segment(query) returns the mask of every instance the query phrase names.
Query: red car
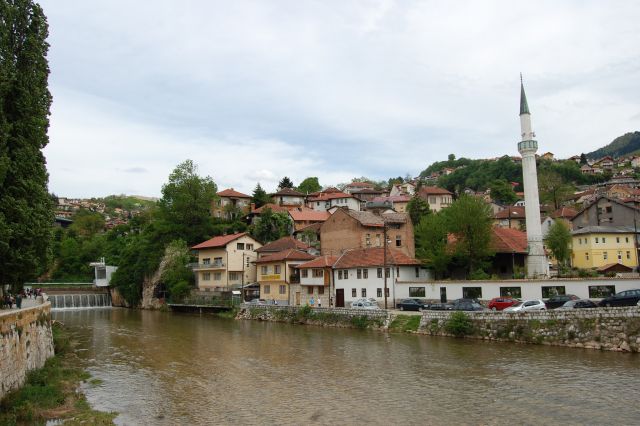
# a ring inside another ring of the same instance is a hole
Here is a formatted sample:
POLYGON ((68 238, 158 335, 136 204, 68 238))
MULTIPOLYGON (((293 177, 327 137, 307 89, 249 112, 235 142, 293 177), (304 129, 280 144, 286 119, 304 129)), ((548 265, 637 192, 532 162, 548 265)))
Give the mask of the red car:
POLYGON ((488 303, 488 308, 494 311, 500 311, 518 303, 518 300, 512 298, 504 297, 500 297, 494 298, 488 303))

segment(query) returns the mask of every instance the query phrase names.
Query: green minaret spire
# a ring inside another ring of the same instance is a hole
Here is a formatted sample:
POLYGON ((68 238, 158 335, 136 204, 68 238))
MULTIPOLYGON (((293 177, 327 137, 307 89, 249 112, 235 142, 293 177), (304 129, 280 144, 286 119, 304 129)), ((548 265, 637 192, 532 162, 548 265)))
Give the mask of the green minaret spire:
POLYGON ((520 115, 526 114, 530 114, 525 92, 523 84, 522 75, 522 73, 520 73, 521 83, 521 88, 520 109, 520 115))

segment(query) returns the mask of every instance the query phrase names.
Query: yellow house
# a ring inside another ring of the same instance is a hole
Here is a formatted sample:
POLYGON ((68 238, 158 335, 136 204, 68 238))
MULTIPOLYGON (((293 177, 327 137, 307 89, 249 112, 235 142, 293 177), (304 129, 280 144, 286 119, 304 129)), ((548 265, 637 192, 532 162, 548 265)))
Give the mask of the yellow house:
POLYGON ((598 268, 607 265, 619 263, 631 268, 636 268, 638 265, 638 259, 636 246, 634 238, 636 234, 633 227, 617 226, 590 226, 572 231, 572 265, 577 268, 598 268))
POLYGON ((260 298, 283 305, 292 305, 290 284, 297 284, 300 282, 299 271, 293 266, 306 262, 315 258, 315 257, 305 252, 294 249, 289 249, 254 260, 257 267, 257 279, 260 286, 260 298))
POLYGON ((196 284, 199 291, 226 291, 255 283, 257 279, 255 261, 257 257, 256 249, 262 247, 261 243, 254 239, 246 233, 238 233, 222 236, 218 236, 192 247, 192 250, 198 250, 198 264, 193 267, 196 278, 196 284))

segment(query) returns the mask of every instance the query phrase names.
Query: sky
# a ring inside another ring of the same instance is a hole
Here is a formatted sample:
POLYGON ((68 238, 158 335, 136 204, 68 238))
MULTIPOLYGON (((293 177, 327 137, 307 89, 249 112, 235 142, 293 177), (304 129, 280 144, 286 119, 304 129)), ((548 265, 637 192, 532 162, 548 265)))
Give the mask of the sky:
POLYGON ((171 171, 184 160, 193 159, 201 176, 211 176, 220 189, 232 188, 250 195, 258 182, 268 191, 274 191, 281 177, 289 176, 296 185, 308 176, 317 176, 324 187, 364 176, 381 181, 396 176, 417 175, 429 165, 453 155, 476 159, 518 154, 520 75, 522 71, 540 153, 551 151, 560 159, 599 148, 624 133, 640 129, 640 3, 636 1, 368 1, 364 0, 216 1, 101 1, 41 0, 49 25, 49 83, 53 98, 46 155, 50 177, 50 192, 69 197, 95 197, 116 194, 158 196, 171 171))

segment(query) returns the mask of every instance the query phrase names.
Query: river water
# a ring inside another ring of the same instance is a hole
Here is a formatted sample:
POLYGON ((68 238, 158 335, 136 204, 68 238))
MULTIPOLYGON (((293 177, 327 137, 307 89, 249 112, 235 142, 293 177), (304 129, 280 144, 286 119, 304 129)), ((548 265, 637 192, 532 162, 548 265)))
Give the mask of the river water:
POLYGON ((82 385, 89 401, 98 410, 120 412, 115 423, 124 425, 227 424, 494 424, 640 424, 638 401, 640 393, 640 357, 636 354, 624 354, 575 349, 384 333, 380 332, 219 319, 215 317, 121 309, 54 312, 53 317, 69 326, 80 341, 79 353, 89 372, 103 383, 82 385))

